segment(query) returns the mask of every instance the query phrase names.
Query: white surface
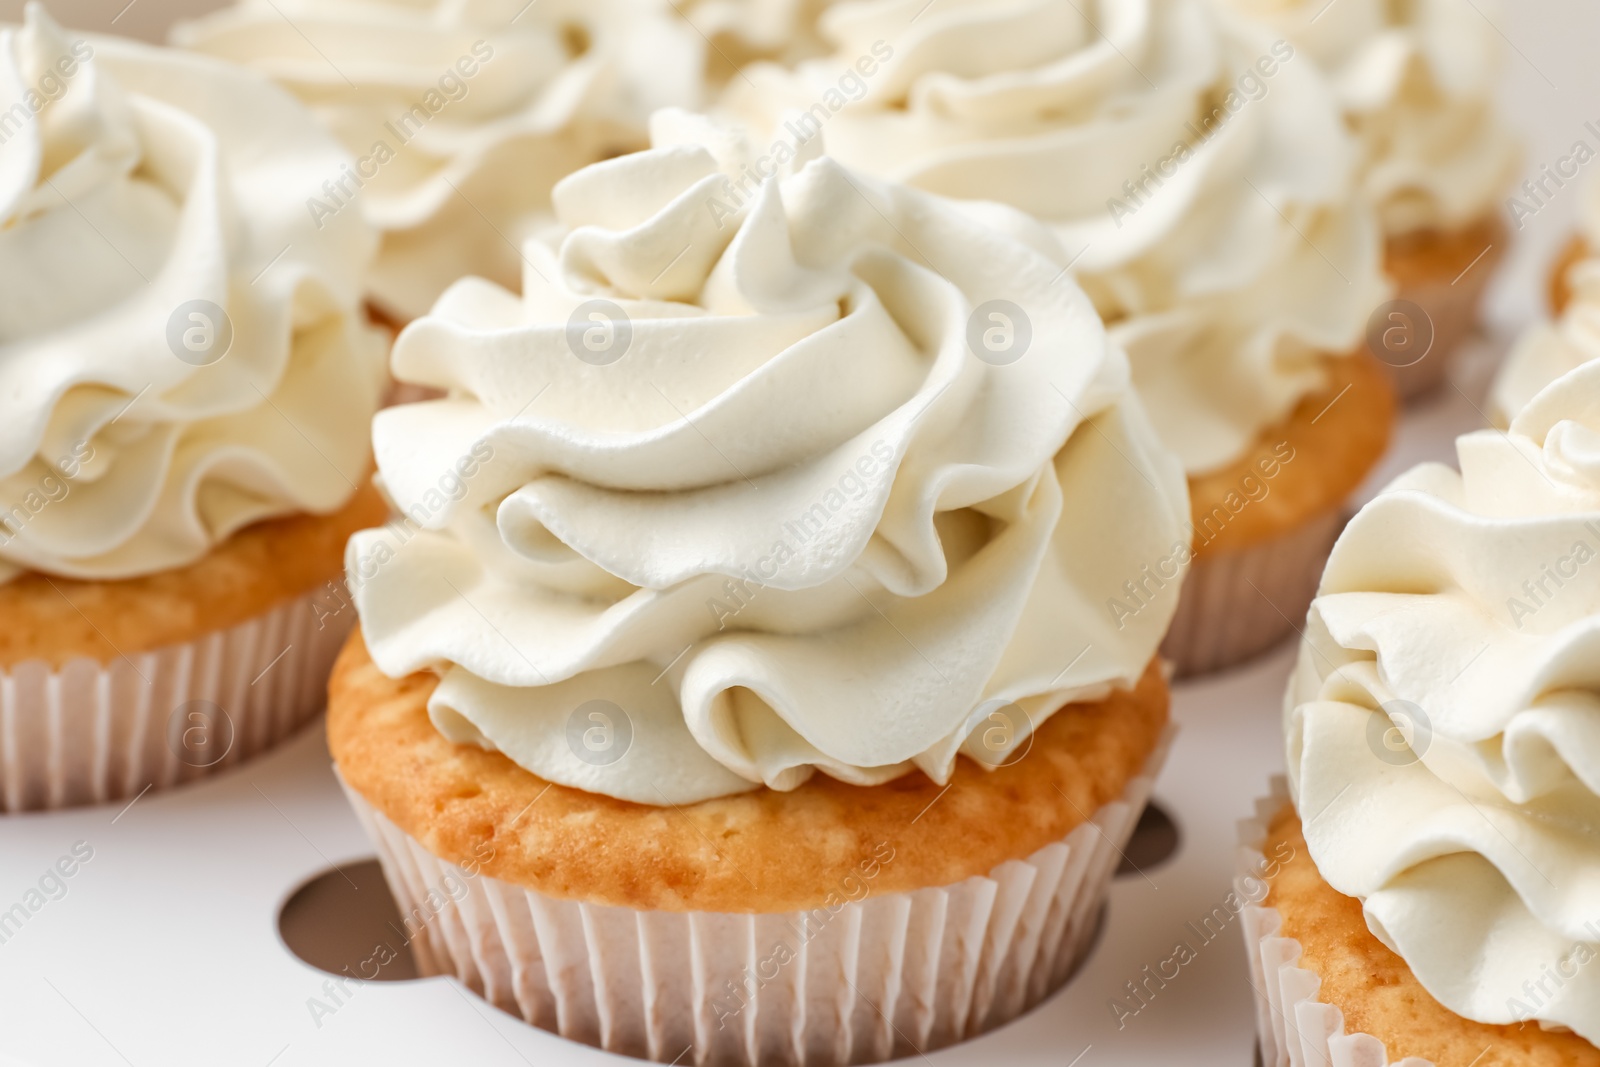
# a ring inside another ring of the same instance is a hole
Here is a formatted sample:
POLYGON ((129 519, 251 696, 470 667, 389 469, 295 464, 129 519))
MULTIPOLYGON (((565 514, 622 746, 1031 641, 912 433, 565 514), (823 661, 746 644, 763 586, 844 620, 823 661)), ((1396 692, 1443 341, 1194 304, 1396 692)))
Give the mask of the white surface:
MULTIPOLYGON (((203 785, 141 798, 130 807, 0 818, 0 913, 11 907, 75 841, 88 841, 96 854, 22 930, 0 946, 0 1065, 12 1055, 31 1067, 180 1064, 252 1067, 349 1064, 587 1065, 633 1063, 564 1042, 494 1011, 444 979, 363 984, 335 1014, 314 1022, 306 1001, 324 996, 325 975, 295 960, 277 939, 276 916, 282 901, 305 879, 338 863, 372 854, 329 771, 320 729, 313 728, 278 752, 203 785)), ((1171 863, 1115 883, 1105 937, 1074 981, 1030 1015, 986 1037, 927 1057, 935 1067, 999 1064, 1099 1067, 1170 1064, 1237 1067, 1251 1063, 1252 1011, 1241 944, 1232 926, 1119 1031, 1107 1002, 1146 966, 1167 958, 1189 923, 1224 902, 1232 874, 1235 824, 1282 765, 1277 706, 1293 653, 1287 646, 1241 670, 1179 687, 1175 714, 1182 729, 1156 795, 1182 828, 1181 848, 1171 863)), ((1509 41, 1506 99, 1528 141, 1528 172, 1564 153, 1600 113, 1600 67, 1591 54, 1600 36, 1600 6, 1589 0, 1512 0, 1501 22, 1509 41)), ((1570 184, 1517 238, 1491 302, 1491 336, 1461 376, 1464 385, 1411 412, 1374 487, 1418 459, 1453 460, 1452 435, 1480 425, 1481 386, 1497 352, 1542 308, 1547 263, 1571 232, 1578 190, 1570 184)), ((97 6, 94 19, 58 12, 68 24, 104 23, 121 3, 97 6)), ((140 18, 172 6, 142 0, 140 18)), ((0 18, 16 18, 10 2, 0 4, 0 18)), ((1590 166, 1583 179, 1600 181, 1600 166, 1590 166)))

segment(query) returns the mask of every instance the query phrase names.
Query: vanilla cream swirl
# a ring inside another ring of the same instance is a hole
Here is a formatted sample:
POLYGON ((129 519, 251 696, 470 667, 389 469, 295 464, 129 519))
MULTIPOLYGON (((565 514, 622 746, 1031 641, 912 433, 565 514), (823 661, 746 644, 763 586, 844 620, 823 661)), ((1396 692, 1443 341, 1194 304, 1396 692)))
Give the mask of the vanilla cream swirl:
POLYGON ((1332 91, 1312 64, 1253 24, 1217 11, 1207 0, 1129 0, 1125 2, 848 0, 828 8, 820 24, 834 51, 791 72, 759 64, 731 83, 720 105, 743 120, 792 137, 821 134, 829 153, 849 166, 946 196, 1018 207, 1049 224, 1058 262, 1073 269, 1131 360, 1135 384, 1164 439, 1194 475, 1224 467, 1324 381, 1323 357, 1352 349, 1385 292, 1376 222, 1354 194, 1354 145, 1344 130, 1332 91))
POLYGON ((80 578, 122 578, 187 565, 243 525, 285 513, 334 511, 351 496, 370 462, 365 429, 382 381, 383 342, 359 314, 361 277, 376 239, 354 213, 317 231, 303 211, 306 193, 348 157, 296 102, 278 89, 205 58, 113 40, 70 36, 30 4, 23 25, 0 30, 0 581, 26 569, 80 578))
POLYGON ((944 782, 961 751, 980 759, 1011 753, 1060 705, 1134 683, 1152 658, 1175 607, 1178 578, 1149 585, 1149 605, 1119 625, 1105 601, 1184 538, 1187 491, 1178 465, 1161 450, 1089 301, 1051 261, 940 199, 854 174, 827 157, 790 160, 731 218, 710 210, 756 149, 702 118, 668 110, 653 119, 654 149, 587 167, 555 188, 555 208, 570 232, 558 246, 529 241, 522 298, 480 279, 463 279, 397 340, 392 367, 400 378, 449 391, 446 398, 381 411, 372 431, 382 479, 408 521, 355 536, 346 561, 368 647, 389 676, 430 668, 442 674, 429 711, 447 737, 494 748, 547 780, 646 804, 684 803, 759 787, 791 790, 816 771, 870 785, 919 769, 944 782), (590 724, 627 735, 613 761, 583 757, 590 724))
POLYGON ((1600 361, 1574 367, 1528 400, 1504 431, 1484 430, 1457 439, 1460 473, 1435 463, 1412 469, 1365 507, 1342 535, 1328 563, 1287 700, 1288 761, 1292 790, 1313 859, 1332 888, 1361 900, 1370 929, 1403 959, 1434 998, 1459 1015, 1494 1025, 1533 1020, 1600 1042, 1600 484, 1600 361))
POLYGON ((818 32, 818 18, 834 0, 661 0, 702 35, 708 47, 705 56, 708 92, 725 85, 743 66, 762 59, 788 65, 825 53, 828 47, 818 32))
POLYGON ((322 177, 332 184, 306 208, 320 216, 352 204, 383 232, 383 247, 370 282, 374 299, 388 314, 406 321, 424 313, 449 283, 471 273, 514 287, 520 268, 517 249, 525 237, 550 221, 549 192, 556 181, 585 164, 645 145, 647 115, 659 105, 694 105, 699 94, 704 40, 668 10, 640 0, 276 0, 243 0, 234 6, 176 28, 173 42, 263 71, 308 103, 357 159, 348 171, 331 170, 322 177))
POLYGON ((1386 233, 1397 234, 1423 229, 1453 230, 1469 226, 1492 212, 1501 193, 1513 183, 1520 160, 1517 141, 1493 103, 1503 56, 1502 36, 1493 23, 1501 5, 1490 0, 1426 0, 1407 4, 1370 0, 1227 0, 1235 10, 1262 19, 1301 48, 1330 75, 1350 126, 1363 147, 1362 183, 1379 210, 1386 233))

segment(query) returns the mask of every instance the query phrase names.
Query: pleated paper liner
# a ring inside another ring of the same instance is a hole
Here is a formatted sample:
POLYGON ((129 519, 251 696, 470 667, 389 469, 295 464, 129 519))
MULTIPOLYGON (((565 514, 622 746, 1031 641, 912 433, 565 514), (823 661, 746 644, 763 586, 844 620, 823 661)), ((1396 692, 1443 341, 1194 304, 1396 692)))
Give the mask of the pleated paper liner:
MULTIPOLYGON (((1422 308, 1431 323, 1431 346, 1421 360, 1399 365, 1380 351, 1373 351, 1384 365, 1402 402, 1409 403, 1442 387, 1459 358, 1463 344, 1477 325, 1483 295, 1504 255, 1507 240, 1504 227, 1481 227, 1489 243, 1481 259, 1474 262, 1464 272, 1409 278, 1398 283, 1394 300, 1408 302, 1422 308)), ((1456 265, 1447 260, 1443 265, 1453 272, 1456 265)))
POLYGON ((1194 676, 1236 665, 1272 647, 1301 627, 1316 592, 1325 561, 1343 526, 1343 514, 1337 508, 1268 541, 1240 551, 1222 551, 1195 559, 1185 579, 1174 619, 1160 653, 1173 664, 1176 677, 1194 676))
POLYGON ((351 804, 373 840, 422 973, 453 975, 489 1002, 535 1026, 588 1045, 657 1062, 812 1067, 879 1062, 943 1047, 1011 1021, 1061 986, 1085 956, 1122 849, 1143 811, 1170 742, 1170 732, 1121 795, 1059 842, 954 885, 901 893, 863 896, 807 911, 772 914, 643 911, 553 898, 439 859, 346 785, 351 804))
MULTIPOLYGON (((1415 1056, 1391 1061, 1383 1042, 1370 1034, 1346 1032, 1342 1010, 1319 1000, 1321 980, 1315 973, 1297 966, 1303 951, 1298 941, 1280 936, 1282 920, 1278 910, 1251 904, 1240 914, 1255 1002, 1261 1062, 1265 1067, 1436 1067, 1432 1062, 1415 1056)), ((1243 901, 1260 899, 1258 872, 1268 863, 1262 852, 1272 818, 1290 802, 1284 778, 1273 779, 1269 798, 1257 800, 1255 818, 1239 822, 1238 870, 1234 889, 1243 901)))
POLYGON ((39 659, 0 669, 0 812, 53 809, 133 798, 149 787, 166 788, 237 765, 292 735, 325 707, 327 676, 355 620, 355 611, 324 588, 284 602, 240 624, 189 641, 103 663, 81 657, 57 669, 39 659))

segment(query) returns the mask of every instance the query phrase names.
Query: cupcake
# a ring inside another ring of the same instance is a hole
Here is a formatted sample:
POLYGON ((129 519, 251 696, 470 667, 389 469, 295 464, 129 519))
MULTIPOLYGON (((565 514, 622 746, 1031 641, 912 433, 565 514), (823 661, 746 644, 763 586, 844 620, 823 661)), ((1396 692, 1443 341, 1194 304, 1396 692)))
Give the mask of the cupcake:
POLYGON ((380 412, 372 429, 378 466, 405 519, 351 539, 347 568, 361 622, 330 683, 329 743, 341 778, 374 839, 423 971, 449 974, 530 1023, 615 1052, 674 1062, 869 1062, 945 1045, 1013 1018, 1063 982, 1087 947, 1110 876, 1163 756, 1168 694, 1155 651, 1175 609, 1181 570, 1152 581, 1145 610, 1115 622, 1103 603, 1184 541, 1185 483, 1128 386, 1128 368, 1082 292, 1046 257, 946 200, 853 173, 813 150, 780 162, 746 204, 723 216, 711 206, 762 150, 737 131, 670 109, 653 119, 653 149, 590 166, 556 186, 553 203, 569 233, 558 246, 532 240, 521 298, 488 281, 463 279, 397 341, 396 372, 449 395, 380 412))
POLYGON ((352 206, 381 232, 382 244, 368 281, 375 316, 397 328, 426 311, 451 282, 470 274, 514 287, 522 269, 520 243, 551 220, 549 196, 555 182, 583 165, 645 145, 645 118, 662 104, 692 104, 700 86, 703 40, 676 17, 637 0, 495 0, 471 4, 406 0, 242 0, 234 6, 174 27, 172 42, 266 73, 306 103, 355 157, 350 166, 325 174, 327 184, 314 192, 312 209, 323 219, 352 206))
MULTIPOLYGON (((1357 156, 1326 81, 1294 45, 1202 0, 1152 0, 1107 6, 1097 25, 1070 5, 925 5, 894 0, 860 0, 830 6, 820 24, 835 50, 792 71, 759 64, 731 83, 720 107, 791 142, 819 137, 844 164, 941 195, 1020 208, 1046 224, 1040 247, 1077 276, 1131 362, 1134 383, 1166 445, 1180 457, 1190 480, 1195 564, 1165 651, 1182 675, 1234 664, 1285 637, 1304 614, 1347 499, 1383 452, 1394 416, 1390 389, 1375 359, 1361 350, 1369 316, 1387 297, 1377 223, 1355 185, 1357 156)), ((1112 611, 1138 611, 1144 595, 1135 582, 1112 611)))
POLYGON ((1560 278, 1563 289, 1557 321, 1535 325, 1512 348, 1489 393, 1489 415, 1495 426, 1506 428, 1515 414, 1551 382, 1584 363, 1600 357, 1600 257, 1577 260, 1560 278))
POLYGON ((1384 268, 1397 285, 1398 318, 1391 320, 1404 331, 1417 330, 1420 340, 1378 352, 1405 398, 1417 396, 1442 385, 1460 344, 1475 325, 1483 291, 1504 254, 1510 235, 1498 212, 1499 198, 1513 188, 1519 163, 1518 142, 1493 102, 1503 53, 1503 36, 1475 0, 1434 0, 1428 3, 1397 4, 1379 0, 1227 0, 1235 10, 1264 21, 1328 73, 1349 126, 1361 146, 1360 182, 1379 213, 1385 240, 1384 268))
POLYGON ((1432 463, 1406 473, 1353 518, 1330 558, 1286 701, 1289 781, 1247 827, 1240 885, 1263 903, 1245 925, 1266 1065, 1350 1063, 1573 1065, 1600 1065, 1600 898, 1600 513, 1594 442, 1600 432, 1600 362, 1581 363, 1529 398, 1505 431, 1483 430, 1457 439, 1461 473, 1432 463))
POLYGON ((1597 269, 1595 261, 1600 255, 1600 183, 1589 181, 1585 187, 1585 193, 1580 212, 1580 230, 1562 251, 1552 268, 1549 280, 1549 299, 1553 313, 1560 317, 1571 298, 1575 287, 1583 280, 1581 276, 1593 274, 1597 269))
POLYGON ((360 281, 376 240, 355 212, 315 225, 304 199, 348 157, 287 94, 209 59, 120 41, 67 34, 31 3, 20 26, 0 26, 0 77, 18 103, 1 113, 0 292, 0 652, 0 811, 58 807, 130 796, 234 763, 295 730, 322 707, 321 687, 355 614, 336 603, 344 539, 386 514, 369 485, 368 423, 382 378, 383 339, 360 318, 360 281))

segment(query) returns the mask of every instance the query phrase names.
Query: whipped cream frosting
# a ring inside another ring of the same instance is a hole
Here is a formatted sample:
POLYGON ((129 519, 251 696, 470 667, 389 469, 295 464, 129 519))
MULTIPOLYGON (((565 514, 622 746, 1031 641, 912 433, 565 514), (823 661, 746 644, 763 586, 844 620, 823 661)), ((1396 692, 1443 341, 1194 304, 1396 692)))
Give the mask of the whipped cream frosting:
POLYGON ((856 784, 877 784, 918 769, 946 781, 960 752, 993 763, 1024 751, 1031 729, 1064 703, 1133 684, 1151 660, 1174 611, 1181 567, 1150 570, 1186 544, 1187 485, 1128 387, 1128 367, 1081 291, 1047 258, 937 197, 872 180, 813 152, 785 160, 736 208, 733 182, 758 154, 738 131, 671 109, 653 118, 653 149, 591 166, 557 185, 553 202, 569 233, 558 245, 531 240, 522 297, 479 279, 462 280, 396 341, 394 373, 449 395, 380 412, 372 430, 381 477, 406 520, 352 538, 347 566, 371 656, 387 675, 440 671, 429 712, 447 737, 495 748, 546 780, 646 804, 685 803, 756 788, 794 789, 816 770, 856 784), (1112 610, 1128 582, 1139 583, 1138 611, 1112 610))
POLYGON ((375 250, 376 238, 355 213, 316 229, 303 210, 304 197, 348 158, 287 93, 205 57, 64 32, 34 4, 20 26, 0 26, 0 581, 27 569, 79 578, 122 578, 187 565, 241 526, 278 514, 334 511, 352 495, 369 463, 368 423, 383 376, 384 342, 359 313, 361 275, 375 250))
POLYGON ((1469 226, 1495 210, 1497 198, 1514 183, 1520 159, 1518 141, 1495 107, 1494 96, 1504 54, 1503 37, 1492 22, 1501 5, 1490 0, 1425 0, 1403 4, 1382 0, 1224 0, 1239 12, 1263 20, 1329 73, 1348 122, 1362 146, 1362 184, 1378 208, 1386 233, 1399 234, 1425 229, 1453 230, 1469 226))
POLYGON ((172 41, 266 73, 307 103, 357 158, 348 173, 328 172, 334 184, 307 206, 321 216, 353 204, 384 234, 381 252, 370 280, 373 299, 390 315, 406 321, 424 313, 450 282, 471 273, 513 287, 519 278, 521 241, 551 221, 549 194, 556 181, 589 162, 644 146, 648 113, 666 104, 693 105, 700 94, 705 40, 664 5, 637 0, 263 0, 243 0, 234 6, 175 28, 172 41))
POLYGON ((742 67, 759 60, 789 65, 827 53, 828 47, 819 32, 818 21, 823 11, 836 0, 661 0, 699 32, 706 42, 706 78, 708 92, 724 86, 742 67))
POLYGON ((1600 361, 1573 368, 1528 399, 1505 431, 1483 430, 1457 439, 1460 473, 1437 463, 1414 468, 1362 509, 1341 537, 1328 563, 1287 698, 1286 721, 1291 788, 1312 856, 1330 886, 1363 902, 1367 923, 1444 1006, 1470 1019, 1498 1024, 1535 1020, 1600 1043, 1600 689, 1600 361))
POLYGON ((789 71, 759 63, 730 85, 719 106, 744 121, 792 139, 821 133, 829 153, 849 166, 945 196, 1010 204, 1048 223, 1057 261, 1072 268, 1131 359, 1135 383, 1161 434, 1193 475, 1224 467, 1325 380, 1322 358, 1357 346, 1369 314, 1385 297, 1378 224, 1355 194, 1355 144, 1345 131, 1332 90, 1312 63, 1259 27, 1203 0, 1136 0, 1108 3, 846 0, 825 11, 820 29, 835 45, 830 55, 789 71))

